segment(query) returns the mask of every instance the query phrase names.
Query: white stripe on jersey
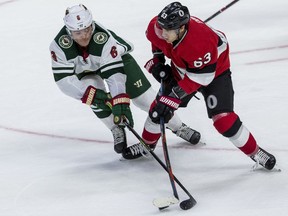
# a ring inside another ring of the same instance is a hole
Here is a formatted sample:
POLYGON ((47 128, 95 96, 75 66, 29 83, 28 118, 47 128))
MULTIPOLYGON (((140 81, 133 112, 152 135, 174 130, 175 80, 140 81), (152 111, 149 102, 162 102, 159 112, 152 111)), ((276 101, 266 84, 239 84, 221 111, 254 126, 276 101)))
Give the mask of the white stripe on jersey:
POLYGON ((223 42, 221 46, 217 47, 218 53, 218 57, 227 49, 228 45, 228 41, 224 34, 221 32, 215 29, 210 26, 209 26, 220 38, 222 41, 223 42))
POLYGON ((106 72, 104 71, 110 70, 115 68, 124 67, 124 64, 122 63, 117 63, 119 64, 114 64, 106 67, 102 69, 101 68, 101 72, 106 72))
POLYGON ((182 79, 183 79, 185 74, 189 77, 189 79, 193 80, 193 81, 205 86, 212 82, 213 78, 214 79, 216 71, 210 73, 196 74, 192 72, 188 72, 186 69, 178 67, 178 66, 174 64, 178 72, 182 79))

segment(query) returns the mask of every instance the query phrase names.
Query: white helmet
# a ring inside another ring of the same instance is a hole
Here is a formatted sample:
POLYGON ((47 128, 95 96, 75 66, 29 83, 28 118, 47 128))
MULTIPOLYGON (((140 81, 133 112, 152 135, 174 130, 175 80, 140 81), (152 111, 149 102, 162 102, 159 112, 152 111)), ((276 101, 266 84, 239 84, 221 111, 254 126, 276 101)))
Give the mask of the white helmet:
POLYGON ((91 12, 82 4, 81 4, 70 7, 69 7, 66 9, 65 16, 63 19, 67 29, 70 31, 76 31, 84 29, 88 27, 92 24, 93 21, 91 12))

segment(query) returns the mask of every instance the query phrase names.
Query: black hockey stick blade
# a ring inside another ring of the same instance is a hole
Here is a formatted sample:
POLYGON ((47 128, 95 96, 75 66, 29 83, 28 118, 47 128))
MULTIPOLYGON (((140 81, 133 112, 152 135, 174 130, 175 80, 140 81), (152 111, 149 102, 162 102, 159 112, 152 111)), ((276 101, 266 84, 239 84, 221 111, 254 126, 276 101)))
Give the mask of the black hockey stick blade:
MULTIPOLYGON (((158 198, 153 200, 153 204, 161 210, 168 208, 171 205, 176 204, 180 201, 177 198, 173 197, 164 197, 162 198, 158 198)), ((197 202, 196 201, 195 199, 191 198, 188 199, 183 201, 179 204, 179 205, 182 210, 188 210, 195 206, 197 202)))
POLYGON ((183 210, 188 210, 195 206, 197 203, 195 199, 191 198, 186 200, 185 200, 180 203, 180 208, 183 210))

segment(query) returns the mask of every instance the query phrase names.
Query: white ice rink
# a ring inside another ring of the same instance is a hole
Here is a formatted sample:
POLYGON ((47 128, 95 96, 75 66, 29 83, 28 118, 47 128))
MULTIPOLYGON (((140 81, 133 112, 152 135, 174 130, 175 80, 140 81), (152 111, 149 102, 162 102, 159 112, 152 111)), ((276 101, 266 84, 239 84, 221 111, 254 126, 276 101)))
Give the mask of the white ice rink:
MULTIPOLYGON (((287 140, 288 124, 287 110, 288 104, 288 12, 288 0, 242 0, 209 22, 214 28, 224 31, 230 43, 231 58, 235 95, 235 109, 244 123, 253 133, 261 146, 275 155, 282 172, 268 172, 264 170, 250 171, 254 163, 237 149, 225 138, 218 134, 207 117, 203 99, 191 101, 187 109, 176 111, 185 123, 200 131, 207 145, 191 147, 167 130, 167 141, 174 174, 197 200, 199 204, 185 212, 175 205, 161 212, 151 204, 154 198, 173 195, 168 175, 154 159, 144 159, 132 161, 120 161, 120 156, 113 152, 112 134, 94 115, 88 107, 60 92, 55 83, 52 75, 49 48, 50 43, 63 25, 63 18, 66 7, 83 2, 92 11, 95 19, 133 43, 135 47, 133 55, 141 67, 151 58, 150 44, 145 37, 145 30, 150 19, 161 11, 171 0, 111 0, 103 1, 83 0, 82 2, 65 0, 0 0, 1 75, 0 80, 0 216, 147 216, 151 215, 172 216, 178 215, 209 216, 283 216, 288 214, 288 144, 287 140)), ((188 6, 192 15, 205 19, 224 6, 232 0, 182 0, 183 4, 188 6)), ((132 105, 136 130, 141 134, 146 114, 132 105)), ((159 84, 145 71, 154 88, 158 90, 159 84)), ((177 187, 181 201, 188 198, 181 188, 177 187)), ((161 141, 155 153, 163 160, 161 141)), ((138 141, 128 131, 129 145, 138 141)))

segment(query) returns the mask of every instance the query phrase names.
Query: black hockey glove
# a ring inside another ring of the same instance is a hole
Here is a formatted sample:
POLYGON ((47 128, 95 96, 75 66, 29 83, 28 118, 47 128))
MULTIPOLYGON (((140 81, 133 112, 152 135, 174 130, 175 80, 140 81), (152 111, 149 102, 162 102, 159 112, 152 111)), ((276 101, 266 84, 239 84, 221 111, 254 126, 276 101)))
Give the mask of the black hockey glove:
POLYGON ((160 57, 154 57, 148 61, 147 62, 144 66, 148 72, 152 74, 155 79, 160 83, 162 78, 164 82, 172 77, 172 71, 170 66, 166 64, 163 63, 159 58, 160 57))
POLYGON ((159 96, 159 92, 155 100, 151 106, 149 112, 149 117, 151 118, 152 122, 159 124, 160 122, 160 117, 163 117, 165 123, 168 123, 173 116, 174 115, 174 111, 178 109, 179 105, 183 102, 180 100, 184 98, 188 95, 187 94, 181 87, 177 85, 178 86, 174 86, 168 96, 166 95, 159 96))
POLYGON ((178 108, 181 102, 179 99, 168 96, 161 96, 154 100, 152 107, 151 105, 151 107, 149 112, 149 116, 154 123, 159 124, 160 122, 160 117, 163 117, 165 123, 168 123, 173 116, 174 115, 174 111, 178 108))

